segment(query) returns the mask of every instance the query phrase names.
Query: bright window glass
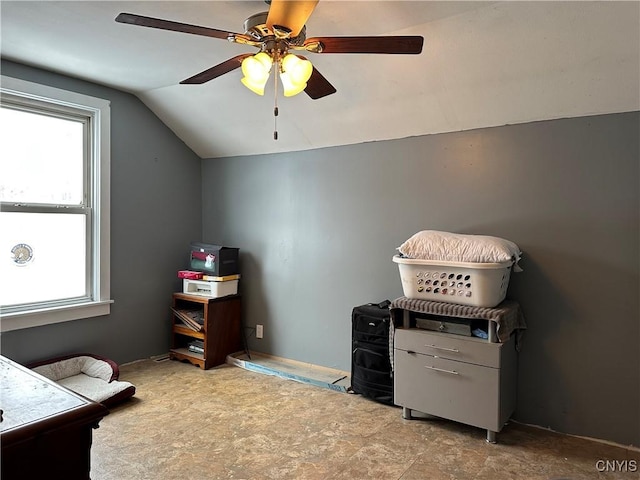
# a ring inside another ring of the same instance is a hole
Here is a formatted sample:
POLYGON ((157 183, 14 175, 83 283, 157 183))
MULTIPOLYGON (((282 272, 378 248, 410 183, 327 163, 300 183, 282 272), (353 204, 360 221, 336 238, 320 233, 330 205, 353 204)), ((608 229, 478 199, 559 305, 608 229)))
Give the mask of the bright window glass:
POLYGON ((10 252, 17 246, 23 250, 30 251, 31 258, 14 260, 14 255, 4 255, 0 257, 2 264, 0 272, 0 304, 5 305, 23 304, 84 297, 88 295, 86 277, 87 268, 86 241, 86 219, 85 215, 63 214, 0 212, 0 252, 10 252))
POLYGON ((81 119, 62 118, 31 112, 2 107, 0 111, 0 200, 10 202, 79 205, 83 203, 84 193, 85 122, 81 119))
POLYGON ((110 110, 109 101, 3 76, 0 85, 0 197, 0 301, 1 331, 18 329, 108 314, 110 310, 109 238, 110 160, 110 110))

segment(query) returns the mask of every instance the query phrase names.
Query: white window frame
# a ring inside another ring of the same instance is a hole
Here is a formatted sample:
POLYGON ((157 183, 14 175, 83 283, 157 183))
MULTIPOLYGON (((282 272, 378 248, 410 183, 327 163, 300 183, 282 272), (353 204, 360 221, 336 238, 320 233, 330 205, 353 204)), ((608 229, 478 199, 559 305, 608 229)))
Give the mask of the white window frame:
POLYGON ((0 91, 1 101, 33 106, 44 103, 48 104, 53 108, 69 108, 81 111, 90 117, 91 137, 89 157, 91 190, 93 195, 91 218, 91 239, 93 243, 90 273, 91 277, 86 279, 92 283, 91 299, 68 304, 58 305, 51 301, 51 305, 17 311, 0 311, 0 332, 9 331, 110 314, 110 305, 114 302, 110 298, 110 101, 10 77, 0 76, 0 91))

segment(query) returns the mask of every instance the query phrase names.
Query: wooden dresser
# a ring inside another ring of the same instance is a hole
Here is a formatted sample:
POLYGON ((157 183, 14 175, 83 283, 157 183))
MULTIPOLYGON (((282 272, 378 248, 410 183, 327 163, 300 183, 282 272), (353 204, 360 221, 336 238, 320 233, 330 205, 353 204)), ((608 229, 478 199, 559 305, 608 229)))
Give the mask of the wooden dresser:
POLYGON ((0 407, 2 414, 0 425, 1 459, 1 478, 5 480, 50 478, 70 480, 90 478, 90 450, 92 442, 92 431, 109 411, 106 407, 71 391, 0 355, 0 407))

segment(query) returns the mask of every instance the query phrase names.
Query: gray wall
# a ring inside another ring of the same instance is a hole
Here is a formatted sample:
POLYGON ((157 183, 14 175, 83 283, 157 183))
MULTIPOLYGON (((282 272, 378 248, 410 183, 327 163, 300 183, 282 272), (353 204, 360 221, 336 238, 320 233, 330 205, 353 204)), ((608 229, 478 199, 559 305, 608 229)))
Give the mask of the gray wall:
POLYGON ((500 236, 516 242, 524 252, 523 272, 513 275, 508 295, 521 303, 529 326, 520 359, 517 420, 569 433, 640 446, 639 265, 639 113, 620 114, 551 121, 285 154, 203 160, 202 183, 217 188, 203 188, 203 232, 205 240, 240 247, 245 322, 248 327, 264 323, 264 340, 249 337, 252 350, 349 371, 350 367, 350 312, 355 305, 402 295, 397 266, 390 260, 396 248, 413 233, 425 229, 500 236))
POLYGON ((350 370, 350 313, 354 305, 402 295, 397 266, 390 261, 396 247, 411 234, 426 228, 501 236, 517 242, 526 255, 521 263, 525 272, 513 275, 508 295, 521 303, 529 325, 520 361, 519 401, 515 419, 565 432, 640 446, 639 264, 639 112, 545 122, 285 154, 210 160, 201 161, 133 95, 3 61, 2 74, 109 99, 112 106, 112 313, 108 316, 1 334, 1 353, 21 363, 76 351, 91 351, 124 362, 166 352, 169 344, 169 298, 180 287, 175 271, 185 267, 185 245, 193 238, 240 247, 245 324, 265 324, 265 339, 250 338, 251 349, 307 362, 350 370))
POLYGON ((200 179, 201 160, 133 95, 9 62, 3 61, 1 74, 111 100, 111 295, 114 300, 110 315, 3 333, 1 337, 1 353, 21 363, 79 351, 105 355, 121 363, 166 353, 169 347, 170 308, 171 292, 181 289, 176 272, 186 266, 189 241, 201 236, 201 202, 200 179))

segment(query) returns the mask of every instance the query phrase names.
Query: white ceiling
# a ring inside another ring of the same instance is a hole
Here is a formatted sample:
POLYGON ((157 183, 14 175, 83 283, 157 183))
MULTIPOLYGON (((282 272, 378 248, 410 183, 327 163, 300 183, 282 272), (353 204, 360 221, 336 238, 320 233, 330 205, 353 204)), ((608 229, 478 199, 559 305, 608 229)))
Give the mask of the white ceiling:
POLYGON ((255 49, 222 40, 115 23, 114 19, 121 11, 242 33, 244 18, 269 8, 262 1, 148 1, 128 2, 106 1, 0 1, 1 57, 134 93, 202 158, 293 151, 565 117, 640 110, 640 2, 515 2, 343 1, 321 0, 307 24, 307 36, 374 35, 422 35, 426 39, 422 55, 307 55, 319 71, 338 89, 336 94, 314 101, 304 94, 289 98, 279 96, 278 141, 273 140, 273 85, 269 86, 263 98, 241 86, 239 69, 202 85, 179 85, 180 81, 227 59, 255 49))

